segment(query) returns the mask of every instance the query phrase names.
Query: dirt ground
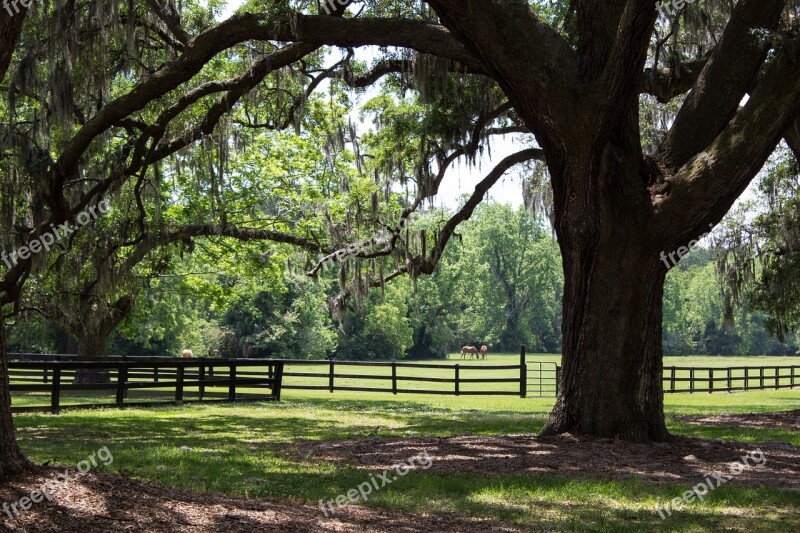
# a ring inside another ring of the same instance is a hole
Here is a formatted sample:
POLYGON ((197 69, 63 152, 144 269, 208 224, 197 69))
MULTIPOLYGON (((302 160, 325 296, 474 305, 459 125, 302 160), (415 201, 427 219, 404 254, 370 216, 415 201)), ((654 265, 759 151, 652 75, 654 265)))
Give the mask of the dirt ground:
MULTIPOLYGON (((725 477, 731 485, 775 487, 800 492, 800 448, 782 442, 753 445, 680 437, 667 444, 648 445, 562 436, 511 435, 507 436, 463 436, 444 438, 371 438, 321 443, 299 442, 280 451, 296 461, 328 461, 353 465, 364 470, 388 470, 418 454, 427 453, 432 460, 429 472, 463 472, 476 476, 507 473, 523 473, 614 480, 637 477, 647 482, 693 485, 716 473, 725 477), (757 449, 761 450, 741 473, 733 474, 732 466, 757 449)), ((177 532, 374 532, 379 533, 454 532, 519 532, 488 520, 473 520, 455 516, 406 513, 350 505, 337 510, 335 515, 326 517, 317 506, 293 501, 263 501, 187 492, 138 482, 118 475, 70 472, 70 482, 57 482, 55 476, 65 470, 45 466, 0 484, 0 502, 16 502, 43 484, 51 496, 12 519, 0 510, 0 531, 82 533, 117 531, 177 532)), ((799 429, 800 412, 757 415, 728 415, 713 417, 682 417, 690 423, 750 427, 799 429)))
MULTIPOLYGON (((195 533, 208 532, 355 532, 398 533, 453 532, 476 533, 481 532, 512 533, 520 530, 502 527, 487 521, 464 519, 452 516, 441 517, 377 509, 351 505, 337 509, 335 515, 326 518, 318 507, 291 501, 271 502, 194 493, 145 484, 119 476, 90 473, 74 473, 75 479, 65 483, 52 483, 51 496, 54 502, 44 500, 11 521, 5 513, 0 517, 0 531, 63 533, 84 533, 129 531, 166 533, 181 532, 195 533)), ((43 468, 34 473, 19 476, 0 486, 0 502, 15 502, 64 469, 43 468)))
POLYGON ((351 464, 359 468, 375 470, 389 469, 417 454, 425 452, 432 458, 431 472, 462 472, 478 475, 524 473, 610 480, 617 480, 635 477, 651 483, 696 484, 716 472, 732 479, 727 483, 740 486, 765 486, 800 490, 800 449, 789 444, 751 445, 713 440, 678 437, 668 444, 649 445, 629 443, 607 439, 583 439, 568 435, 553 437, 541 437, 533 435, 510 435, 506 436, 464 436, 445 438, 373 438, 323 443, 300 443, 286 452, 296 460, 319 460, 351 464), (735 475, 730 474, 732 466, 757 448, 764 454, 756 453, 748 463, 752 466, 735 475))
POLYGON ((692 424, 703 425, 724 426, 754 428, 761 429, 783 429, 800 431, 800 410, 783 412, 771 413, 735 414, 728 414, 713 416, 679 416, 675 419, 692 424))

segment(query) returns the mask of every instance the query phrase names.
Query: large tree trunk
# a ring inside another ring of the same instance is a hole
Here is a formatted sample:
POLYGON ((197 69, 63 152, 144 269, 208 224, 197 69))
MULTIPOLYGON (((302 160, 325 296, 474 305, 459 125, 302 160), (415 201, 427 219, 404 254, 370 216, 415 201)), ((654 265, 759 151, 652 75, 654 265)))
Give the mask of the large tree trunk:
POLYGON ((647 177, 647 167, 641 155, 636 127, 637 116, 632 112, 626 127, 619 128, 609 144, 599 154, 590 147, 577 150, 563 168, 563 187, 555 186, 556 228, 562 253, 564 271, 562 377, 557 401, 543 434, 571 433, 635 441, 664 440, 668 438, 663 411, 661 331, 663 288, 668 267, 660 259, 660 247, 654 234, 653 211, 647 187, 642 187, 642 179, 647 177))
POLYGON ((11 401, 9 389, 8 361, 6 345, 5 326, 2 317, 0 317, 0 479, 12 474, 18 473, 31 466, 22 453, 16 441, 15 429, 11 412, 11 401))
MULTIPOLYGON (((108 355, 107 345, 109 337, 117 323, 93 322, 89 324, 85 324, 76 330, 78 360, 100 360, 107 359, 108 355)), ((107 384, 111 382, 110 374, 107 369, 77 369, 75 376, 74 384, 107 384)))
POLYGON ((556 404, 543 434, 571 433, 636 441, 665 441, 669 436, 665 426, 663 410, 661 332, 663 287, 666 269, 645 258, 635 261, 635 254, 628 253, 624 258, 626 243, 621 243, 612 250, 604 246, 596 253, 594 261, 566 265, 563 334, 564 339, 561 386, 556 404))
MULTIPOLYGON (((73 323, 71 328, 77 338, 78 350, 78 360, 102 360, 108 358, 108 340, 112 333, 125 317, 132 307, 132 299, 128 296, 123 296, 107 309, 101 309, 94 305, 90 305, 88 310, 80 315, 86 318, 78 324, 73 323)), ((101 370, 79 369, 76 373, 75 382, 84 384, 95 383, 105 384, 110 382, 110 375, 108 370, 101 370)))
POLYGON ((91 360, 104 359, 108 357, 108 351, 107 346, 110 333, 107 326, 103 325, 99 325, 95 328, 82 328, 76 333, 77 341, 77 351, 78 359, 87 360, 91 360))

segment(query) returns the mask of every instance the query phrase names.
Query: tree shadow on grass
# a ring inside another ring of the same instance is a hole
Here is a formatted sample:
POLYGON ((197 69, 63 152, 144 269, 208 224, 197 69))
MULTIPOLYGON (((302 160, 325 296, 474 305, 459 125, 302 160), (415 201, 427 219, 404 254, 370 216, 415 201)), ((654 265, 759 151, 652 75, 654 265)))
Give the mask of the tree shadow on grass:
MULTIPOLYGON (((438 475, 416 471, 370 494, 366 503, 335 508, 334 515, 326 518, 316 504, 319 499, 333 499, 368 479, 363 471, 334 472, 329 474, 279 473, 274 480, 285 486, 316 486, 315 493, 301 499, 307 503, 272 497, 245 500, 149 485, 115 475, 93 474, 79 476, 65 487, 54 491, 55 503, 38 504, 18 521, 2 521, 10 530, 79 532, 130 529, 140 531, 384 531, 388 532, 457 531, 463 533, 490 531, 707 531, 732 529, 750 531, 797 531, 800 527, 799 498, 795 495, 770 490, 721 487, 705 500, 674 511, 663 520, 655 510, 655 503, 662 503, 680 494, 684 487, 650 485, 634 480, 613 483, 546 476, 511 475, 503 476, 438 475)), ((37 483, 35 474, 24 481, 15 480, 0 486, 0 499, 7 500, 21 497, 37 483)))

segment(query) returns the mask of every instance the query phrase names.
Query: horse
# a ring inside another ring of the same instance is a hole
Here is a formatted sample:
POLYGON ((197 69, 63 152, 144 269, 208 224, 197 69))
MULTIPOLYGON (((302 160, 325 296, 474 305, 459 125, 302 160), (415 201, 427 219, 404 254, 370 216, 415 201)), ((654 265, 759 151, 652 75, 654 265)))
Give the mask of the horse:
POLYGON ((482 359, 487 359, 488 349, 486 345, 482 345, 480 349, 480 355, 482 359))
POLYGON ((462 359, 466 359, 466 354, 470 354, 470 358, 471 358, 473 354, 477 359, 479 355, 478 351, 475 347, 471 346, 464 346, 461 351, 462 359))
POLYGON ((184 358, 193 358, 193 353, 191 350, 187 349, 183 350, 182 349, 181 356, 184 358))

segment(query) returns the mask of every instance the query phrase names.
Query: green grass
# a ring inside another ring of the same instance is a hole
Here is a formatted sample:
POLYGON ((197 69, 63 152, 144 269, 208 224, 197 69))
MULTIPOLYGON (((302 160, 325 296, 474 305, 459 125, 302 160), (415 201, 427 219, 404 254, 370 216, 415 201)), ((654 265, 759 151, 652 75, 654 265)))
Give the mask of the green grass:
MULTIPOLYGON (((289 498, 312 503, 331 499, 367 480, 370 473, 348 465, 290 458, 283 452, 289 443, 300 440, 324 441, 375 436, 411 436, 496 435, 537 432, 544 422, 554 400, 505 397, 463 397, 286 391, 282 403, 190 405, 152 409, 69 410, 60 415, 22 414, 15 416, 22 446, 33 460, 73 465, 106 444, 114 454, 114 462, 106 468, 141 480, 193 490, 260 498, 289 498)), ((715 530, 778 531, 800 530, 800 497, 797 493, 758 489, 719 487, 704 504, 692 504, 663 522, 654 510, 654 505, 681 494, 687 487, 650 485, 637 480, 603 481, 524 475, 475 476, 418 471, 374 493, 367 505, 430 513, 449 513, 495 520, 522 528, 574 531, 708 531, 715 530)), ((672 415, 800 409, 800 389, 726 394, 671 395, 666 398, 669 429, 679 434, 757 443, 780 440, 800 445, 800 432, 696 426, 676 421, 672 415)))
MULTIPOLYGON (((348 465, 293 459, 281 451, 297 440, 325 441, 376 436, 398 437, 415 436, 493 435, 537 432, 543 425, 555 399, 505 396, 455 396, 285 390, 281 404, 209 404, 150 409, 69 410, 60 415, 16 414, 21 445, 33 460, 73 465, 98 448, 108 445, 115 459, 106 469, 151 482, 194 490, 260 498, 288 498, 312 503, 330 499, 364 482, 371 474, 348 465)), ((780 531, 800 530, 800 495, 774 490, 721 487, 704 503, 688 506, 663 522, 654 510, 655 504, 673 498, 687 489, 682 486, 653 486, 637 480, 606 481, 523 475, 471 476, 420 471, 374 493, 367 505, 430 513, 450 513, 494 520, 524 528, 575 531, 706 531, 717 530, 780 531)), ((763 412, 800 409, 800 389, 731 393, 670 394, 664 398, 669 429, 678 434, 751 443, 782 441, 800 445, 800 431, 689 425, 675 415, 763 412)), ((683 357, 665 359, 666 366, 759 366, 796 364, 798 359, 776 357, 752 358, 683 357)), ((487 361, 463 360, 456 353, 445 364, 468 366, 517 364, 518 354, 491 354, 487 361)), ((47 405, 48 395, 16 395, 14 405, 47 405)), ((451 370, 403 369, 400 375, 451 376, 451 370)), ((376 386, 358 378, 344 378, 336 382, 353 386, 376 386)), ((352 373, 386 375, 387 368, 360 368, 352 373)), ((527 360, 558 362, 559 356, 531 354, 527 360)), ((287 378, 287 383, 321 384, 315 378, 287 378)), ((75 395, 61 403, 93 401, 98 398, 75 395)), ((321 372, 323 368, 307 366, 291 370, 321 372)), ((493 377, 516 375, 515 371, 498 371, 493 377)), ((462 370, 462 378, 480 369, 462 370)))

